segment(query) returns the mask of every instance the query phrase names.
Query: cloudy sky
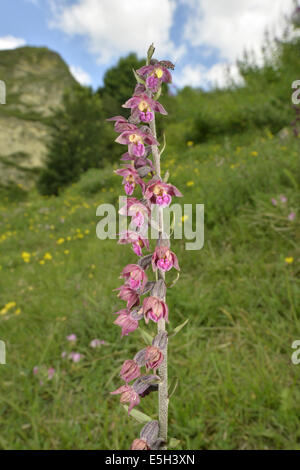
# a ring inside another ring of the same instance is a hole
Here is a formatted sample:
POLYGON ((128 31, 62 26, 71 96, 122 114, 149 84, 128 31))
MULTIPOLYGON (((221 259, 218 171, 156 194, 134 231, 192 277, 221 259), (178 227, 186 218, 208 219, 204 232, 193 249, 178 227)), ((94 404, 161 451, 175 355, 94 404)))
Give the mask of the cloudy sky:
POLYGON ((212 84, 224 85, 224 65, 230 66, 232 76, 236 78, 235 60, 240 56, 245 48, 251 48, 259 55, 266 27, 275 35, 279 35, 284 26, 284 15, 292 12, 293 0, 0 0, 0 49, 10 49, 24 45, 45 46, 58 52, 67 63, 72 73, 79 82, 96 88, 102 84, 102 79, 106 69, 115 64, 120 56, 126 56, 131 50, 143 57, 149 44, 154 41, 159 59, 171 59, 176 65, 174 76, 174 84, 180 87, 186 85, 208 87, 212 84))

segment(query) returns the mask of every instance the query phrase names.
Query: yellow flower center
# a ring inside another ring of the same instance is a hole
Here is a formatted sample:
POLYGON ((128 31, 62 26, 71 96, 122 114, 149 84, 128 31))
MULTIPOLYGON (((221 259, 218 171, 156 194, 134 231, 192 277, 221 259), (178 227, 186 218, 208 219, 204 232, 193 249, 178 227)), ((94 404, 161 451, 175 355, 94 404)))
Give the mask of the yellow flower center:
POLYGON ((155 68, 155 73, 156 77, 160 79, 163 75, 163 70, 161 68, 157 68, 156 70, 155 68))
POLYGON ((134 183, 134 179, 132 175, 128 175, 126 178, 126 181, 130 183, 134 183))
POLYGON ((150 113, 151 109, 146 101, 143 100, 139 103, 138 108, 141 112, 147 113, 145 112, 149 111, 150 113))
POLYGON ((129 137, 129 141, 132 143, 136 144, 140 142, 143 143, 141 137, 139 135, 135 134, 131 134, 129 137))
POLYGON ((153 190, 153 193, 157 196, 163 196, 164 192, 162 187, 160 185, 156 185, 153 190))

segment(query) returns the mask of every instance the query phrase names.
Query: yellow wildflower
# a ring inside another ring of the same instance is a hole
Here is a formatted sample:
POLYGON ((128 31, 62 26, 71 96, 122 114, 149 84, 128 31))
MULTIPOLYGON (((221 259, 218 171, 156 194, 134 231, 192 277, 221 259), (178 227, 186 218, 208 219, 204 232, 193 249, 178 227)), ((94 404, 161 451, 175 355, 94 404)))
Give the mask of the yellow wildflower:
POLYGON ((293 257, 286 257, 285 260, 286 263, 289 264, 293 263, 294 259, 293 257))
POLYGON ((65 239, 64 241, 64 238, 60 238, 55 242, 60 245, 60 244, 64 243, 65 239))
POLYGON ((9 302, 5 305, 4 309, 5 308, 8 310, 16 306, 16 302, 12 301, 13 302, 9 302))
POLYGON ((42 265, 46 264, 45 263, 45 260, 41 260, 38 262, 42 265))
POLYGON ((70 253, 69 250, 65 249, 67 250, 64 250, 64 254, 68 255, 70 253))
POLYGON ((256 151, 252 151, 251 154, 253 156, 258 156, 258 152, 256 151))
POLYGON ((17 309, 16 309, 14 313, 16 314, 14 315, 19 315, 21 313, 21 309, 19 308, 17 309))
POLYGON ((52 255, 51 254, 47 252, 46 254, 45 252, 44 259, 47 260, 52 260, 52 255))
POLYGON ((188 187, 193 186, 195 184, 194 181, 188 181, 186 184, 188 187))
POLYGON ((187 141, 187 145, 188 147, 192 147, 194 144, 194 142, 192 141, 187 141))
POLYGON ((31 262, 30 261, 31 254, 27 252, 22 252, 21 256, 22 256, 24 262, 29 263, 27 262, 31 262))

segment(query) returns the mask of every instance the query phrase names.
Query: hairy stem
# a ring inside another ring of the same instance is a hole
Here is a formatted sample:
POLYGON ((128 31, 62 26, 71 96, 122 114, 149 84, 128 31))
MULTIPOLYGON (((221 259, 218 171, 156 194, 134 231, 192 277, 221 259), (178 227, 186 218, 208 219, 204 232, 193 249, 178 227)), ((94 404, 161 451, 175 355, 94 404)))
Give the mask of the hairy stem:
MULTIPOLYGON (((158 395, 159 407, 159 422, 160 436, 167 444, 168 424, 168 380, 167 357, 167 343, 165 347, 162 351, 164 356, 164 359, 159 368, 159 374, 162 382, 159 385, 158 395)), ((161 176, 160 161, 160 154, 157 145, 152 145, 152 152, 156 174, 159 178, 161 176)), ((162 208, 159 208, 158 226, 159 238, 162 236, 163 230, 163 212, 162 208)), ((158 321, 158 333, 166 330, 165 321, 166 320, 162 319, 158 321)), ((155 118, 150 123, 150 128, 153 135, 156 139, 156 131, 155 118)), ((159 270, 158 275, 160 279, 165 279, 165 273, 159 270)), ((165 450, 167 449, 166 444, 161 448, 165 450)))

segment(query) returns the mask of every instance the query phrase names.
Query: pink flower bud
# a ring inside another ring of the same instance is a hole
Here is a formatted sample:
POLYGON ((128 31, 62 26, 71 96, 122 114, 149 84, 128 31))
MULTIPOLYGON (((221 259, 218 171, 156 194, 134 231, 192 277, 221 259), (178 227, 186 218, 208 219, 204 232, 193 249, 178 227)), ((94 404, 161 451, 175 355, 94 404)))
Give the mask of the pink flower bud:
POLYGON ((113 395, 117 394, 121 394, 120 401, 120 403, 124 404, 125 403, 129 403, 128 414, 129 415, 133 407, 138 405, 140 402, 140 398, 138 394, 131 386, 127 385, 123 385, 114 391, 109 393, 113 395))
POLYGON ((138 265, 132 264, 128 264, 130 265, 125 266, 121 274, 121 278, 123 278, 126 280, 126 284, 128 284, 131 288, 135 290, 142 289, 144 288, 147 282, 147 276, 144 270, 138 265))
POLYGON ((132 444, 131 446, 131 450, 149 450, 150 448, 148 446, 146 441, 142 439, 135 439, 132 444))
POLYGON ((122 287, 115 289, 120 291, 119 292, 118 297, 123 300, 127 302, 127 308, 129 309, 140 304, 140 300, 139 296, 135 290, 130 287, 126 285, 120 286, 122 287))
POLYGON ((146 324, 147 323, 148 323, 150 318, 152 321, 157 322, 161 319, 165 319, 167 322, 168 320, 168 308, 164 301, 152 296, 145 298, 143 302, 143 312, 146 324))
POLYGON ((126 360, 123 364, 120 374, 121 378, 127 383, 137 378, 141 375, 140 373, 140 369, 137 363, 133 360, 126 360))
POLYGON ((154 371, 155 372, 162 362, 164 358, 163 354, 160 349, 155 346, 148 346, 146 349, 145 359, 146 361, 146 370, 153 369, 154 371))
POLYGON ((138 328, 138 321, 132 317, 128 310, 124 309, 118 312, 119 314, 118 318, 114 321, 114 323, 122 328, 122 330, 121 337, 126 336, 130 333, 134 331, 138 328))

